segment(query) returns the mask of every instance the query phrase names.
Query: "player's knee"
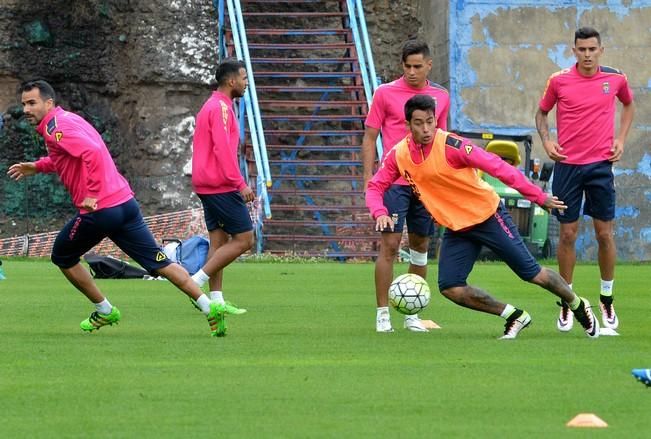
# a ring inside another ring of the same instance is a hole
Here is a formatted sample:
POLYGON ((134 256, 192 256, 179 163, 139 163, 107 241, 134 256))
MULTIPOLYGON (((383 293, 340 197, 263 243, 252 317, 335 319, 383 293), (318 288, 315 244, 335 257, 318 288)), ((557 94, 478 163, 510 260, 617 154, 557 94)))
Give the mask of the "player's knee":
POLYGON ((380 247, 379 257, 386 259, 394 260, 398 254, 398 250, 399 245, 394 245, 391 243, 383 242, 380 247))
POLYGON ((81 260, 77 257, 70 257, 62 256, 52 253, 50 259, 52 263, 61 269, 68 269, 76 265, 81 260))
POLYGON ((440 293, 445 297, 450 300, 456 303, 460 300, 461 296, 463 296, 464 286, 451 286, 449 287, 445 287, 440 289, 440 293))
POLYGON ((412 248, 410 248, 410 262, 412 265, 419 266, 426 266, 428 258, 427 260, 428 255, 427 251, 423 252, 421 252, 417 251, 412 248))
POLYGON ((560 232, 559 237, 559 244, 574 245, 578 235, 578 231, 576 230, 570 229, 568 230, 564 230, 560 232))
POLYGON ((240 234, 235 238, 239 245, 241 252, 243 253, 251 249, 255 243, 253 231, 249 232, 245 232, 240 234))

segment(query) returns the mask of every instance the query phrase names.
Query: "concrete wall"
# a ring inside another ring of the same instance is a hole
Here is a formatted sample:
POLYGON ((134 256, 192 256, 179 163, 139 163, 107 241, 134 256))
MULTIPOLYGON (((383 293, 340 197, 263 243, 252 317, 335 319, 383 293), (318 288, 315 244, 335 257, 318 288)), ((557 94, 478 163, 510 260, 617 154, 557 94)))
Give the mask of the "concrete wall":
MULTIPOLYGON (((616 233, 618 257, 627 260, 651 260, 651 150, 647 132, 651 129, 651 74, 648 51, 651 46, 651 1, 542 1, 506 0, 491 2, 476 0, 451 0, 450 5, 449 38, 450 44, 450 84, 452 100, 451 128, 468 131, 486 131, 535 135, 534 156, 547 159, 535 129, 534 115, 545 83, 550 74, 575 63, 571 50, 575 28, 588 25, 600 30, 605 51, 601 63, 621 69, 626 73, 636 96, 637 110, 633 127, 629 135, 624 156, 615 168, 617 192, 616 233)), ((589 217, 584 217, 577 245, 578 255, 581 259, 596 260, 597 248, 589 217)), ((555 127, 553 116, 549 122, 555 127)))

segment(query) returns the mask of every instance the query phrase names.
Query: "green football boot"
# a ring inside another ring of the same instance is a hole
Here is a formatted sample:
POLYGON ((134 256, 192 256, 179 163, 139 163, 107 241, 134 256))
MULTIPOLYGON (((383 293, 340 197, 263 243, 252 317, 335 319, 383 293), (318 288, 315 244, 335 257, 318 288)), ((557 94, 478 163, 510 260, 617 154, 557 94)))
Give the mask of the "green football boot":
POLYGON ((102 314, 96 311, 93 312, 88 319, 86 319, 80 323, 80 328, 84 331, 92 332, 93 330, 97 330, 106 325, 110 325, 117 324, 121 318, 121 314, 117 307, 113 306, 110 314, 102 314))
POLYGON ((238 315, 241 314, 246 313, 246 309, 241 309, 230 303, 220 303, 211 301, 210 306, 210 311, 207 318, 211 331, 211 335, 217 337, 222 337, 226 335, 227 327, 225 319, 226 314, 238 315))

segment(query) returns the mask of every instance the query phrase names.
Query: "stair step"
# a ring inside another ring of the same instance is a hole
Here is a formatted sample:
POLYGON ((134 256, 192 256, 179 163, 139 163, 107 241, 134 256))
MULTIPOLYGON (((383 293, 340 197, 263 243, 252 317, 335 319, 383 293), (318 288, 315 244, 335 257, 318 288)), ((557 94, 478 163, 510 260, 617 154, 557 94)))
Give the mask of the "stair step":
POLYGON ((325 93, 360 92, 364 90, 364 87, 360 85, 340 86, 320 86, 316 85, 304 86, 281 86, 259 85, 255 85, 258 92, 292 93, 325 93))
POLYGON ((272 210, 282 211, 280 210, 303 211, 313 211, 334 212, 349 213, 358 212, 364 213, 368 212, 368 208, 362 205, 356 206, 343 206, 339 205, 333 206, 306 205, 286 204, 273 204, 272 210))
POLYGON ((261 119, 264 121, 302 121, 325 122, 359 122, 366 119, 366 115, 294 115, 272 114, 266 115, 262 114, 261 119))
POLYGON ((284 174, 280 175, 274 175, 273 177, 275 182, 284 181, 282 180, 291 181, 357 181, 361 183, 363 179, 362 175, 339 174, 317 175, 293 175, 284 174))
MULTIPOLYGON (((261 63, 270 64, 335 64, 354 63, 358 63, 358 59, 349 57, 329 58, 328 57, 324 58, 289 58, 271 57, 263 58, 255 57, 250 59, 253 64, 263 64, 261 63)), ((256 71, 255 76, 260 72, 256 71)))
POLYGON ((362 164, 361 160, 307 160, 299 159, 293 160, 273 159, 269 160, 269 164, 274 165, 282 165, 305 166, 361 166, 362 164))
POLYGON ((241 3, 245 3, 254 4, 258 3, 267 4, 292 4, 315 3, 324 3, 328 0, 240 0, 241 3))
MULTIPOLYGON (((364 134, 364 130, 275 130, 271 129, 269 130, 265 129, 264 132, 265 137, 272 136, 316 136, 325 137, 348 136, 361 136, 364 134)), ((249 129, 245 131, 249 134, 249 129)))
POLYGON ((281 36, 301 36, 316 35, 320 36, 335 35, 351 35, 351 29, 324 28, 316 29, 291 29, 269 28, 247 28, 246 31, 247 35, 258 35, 281 36))
POLYGON ((320 50, 343 49, 351 49, 355 47, 355 43, 260 43, 252 42, 248 44, 249 49, 285 50, 320 50))
POLYGON ((294 108, 299 107, 303 108, 324 107, 331 107, 358 106, 367 105, 367 101, 352 100, 318 101, 296 100, 269 100, 263 99, 258 101, 259 106, 267 105, 275 107, 290 107, 294 108))
POLYGON ((298 72, 266 71, 256 71, 253 75, 257 78, 289 78, 312 79, 317 78, 317 79, 340 78, 351 78, 360 77, 360 72, 298 72))
POLYGON ((263 239, 270 241, 304 241, 317 242, 340 241, 361 241, 365 242, 369 240, 369 236, 361 235, 319 235, 297 234, 265 234, 263 239))
POLYGON ((280 220, 268 219, 264 221, 265 227, 271 227, 275 226, 282 227, 318 227, 322 226, 327 227, 350 227, 352 228, 374 226, 376 221, 368 220, 357 220, 353 221, 349 220, 339 220, 319 222, 320 221, 300 220, 280 220))
MULTIPOLYGON (((361 151, 361 146, 357 145, 297 145, 275 144, 267 144, 266 146, 267 150, 279 151, 286 150, 288 151, 293 150, 309 151, 318 152, 357 152, 361 151)), ((251 145, 247 143, 247 148, 251 148, 251 145)))
POLYGON ((321 190, 299 189, 274 189, 272 188, 267 191, 272 196, 276 195, 283 196, 308 196, 312 197, 331 196, 352 197, 356 196, 362 198, 365 192, 359 191, 353 191, 349 190, 345 191, 333 190, 321 190))
POLYGON ((263 17, 267 18, 276 17, 280 17, 285 19, 290 18, 310 18, 333 17, 348 17, 349 14, 346 12, 292 12, 288 11, 286 12, 243 12, 243 17, 263 17))

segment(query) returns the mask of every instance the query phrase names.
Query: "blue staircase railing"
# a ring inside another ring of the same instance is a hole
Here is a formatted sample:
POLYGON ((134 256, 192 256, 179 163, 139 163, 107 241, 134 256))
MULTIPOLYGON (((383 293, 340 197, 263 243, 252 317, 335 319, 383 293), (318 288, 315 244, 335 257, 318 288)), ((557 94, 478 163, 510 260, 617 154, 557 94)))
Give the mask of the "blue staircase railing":
MULTIPOLYGON (((379 85, 379 81, 376 74, 371 45, 369 40, 364 11, 361 0, 347 0, 347 5, 349 14, 350 26, 352 30, 357 52, 366 95, 368 104, 370 109, 373 94, 379 85)), ((378 157, 382 158, 383 149, 380 136, 377 137, 376 146, 378 157)))
MULTIPOLYGON (((262 124, 257 100, 257 96, 246 36, 246 33, 239 0, 226 0, 227 6, 223 0, 214 0, 213 4, 218 11, 219 27, 219 57, 220 61, 227 56, 227 45, 225 39, 225 7, 227 7, 232 30, 236 58, 245 62, 247 73, 248 85, 244 98, 244 106, 240 108, 240 120, 243 121, 245 115, 250 128, 251 141, 257 174, 256 183, 256 193, 261 204, 260 215, 264 214, 265 218, 272 218, 269 195, 267 189, 272 186, 272 182, 262 124)), ((262 233, 263 217, 258 217, 255 222, 257 240, 256 250, 259 254, 262 250, 262 233)), ((248 180, 248 168, 244 157, 242 161, 245 176, 248 180)), ((244 123, 241 123, 240 139, 245 139, 244 123)))
MULTIPOLYGON (((261 207, 266 219, 271 219, 271 194, 278 190, 285 174, 296 175, 295 157, 299 148, 289 152, 280 152, 281 160, 289 162, 281 165, 281 170, 272 183, 260 105, 264 108, 270 103, 264 100, 259 101, 251 62, 261 62, 251 58, 240 0, 213 0, 219 18, 219 57, 232 56, 234 51, 236 57, 244 62, 246 66, 249 86, 242 101, 244 105, 240 109, 240 121, 246 118, 257 174, 257 184, 261 207), (226 30, 227 20, 230 26, 226 30)), ((363 90, 367 107, 370 107, 372 96, 379 84, 376 74, 361 0, 339 0, 346 11, 342 14, 353 40, 348 42, 348 46, 355 51, 356 60, 351 60, 351 72, 326 71, 312 72, 308 71, 300 72, 302 78, 330 78, 349 77, 356 78, 358 90, 363 90)), ((319 210, 315 210, 313 216, 320 225, 324 236, 336 236, 319 210)), ((264 219, 261 213, 256 230, 258 253, 262 250, 263 239, 262 232, 262 223, 264 219)), ((257 74, 259 79, 278 75, 283 78, 290 77, 286 73, 260 70, 257 74)), ((327 109, 333 106, 328 100, 328 89, 324 89, 321 99, 327 109)), ((300 177, 295 183, 299 193, 308 189, 304 184, 304 180, 300 177)), ((308 194, 302 194, 305 204, 317 207, 314 199, 308 194)), ((337 254, 343 253, 335 239, 328 243, 337 254)), ((247 12, 247 16, 263 16, 264 12, 247 12)), ((382 154, 381 142, 379 138, 377 143, 378 157, 382 154)), ((313 112, 314 117, 320 112, 321 106, 317 104, 313 112)), ((311 127, 311 122, 306 122, 303 128, 303 133, 311 127)), ((246 160, 242 160, 244 172, 248 174, 246 160)), ((260 43, 251 43, 251 49, 260 48, 260 43)), ((251 35, 259 35, 258 29, 251 29, 251 35)), ((242 138, 245 138, 244 123, 241 123, 242 138)), ((304 135, 299 137, 298 143, 303 143, 304 135)), ((289 46, 289 44, 280 44, 277 46, 289 46)), ((341 160, 336 166, 343 166, 341 160)), ((356 182, 352 181, 354 191, 356 182)), ((274 62, 279 62, 273 58, 269 58, 274 62)), ((333 59, 332 63, 341 62, 333 59)), ((327 131, 321 134, 327 136, 327 131)), ((360 120, 357 116, 354 121, 360 120)), ((267 114, 266 121, 270 118, 267 114)))

